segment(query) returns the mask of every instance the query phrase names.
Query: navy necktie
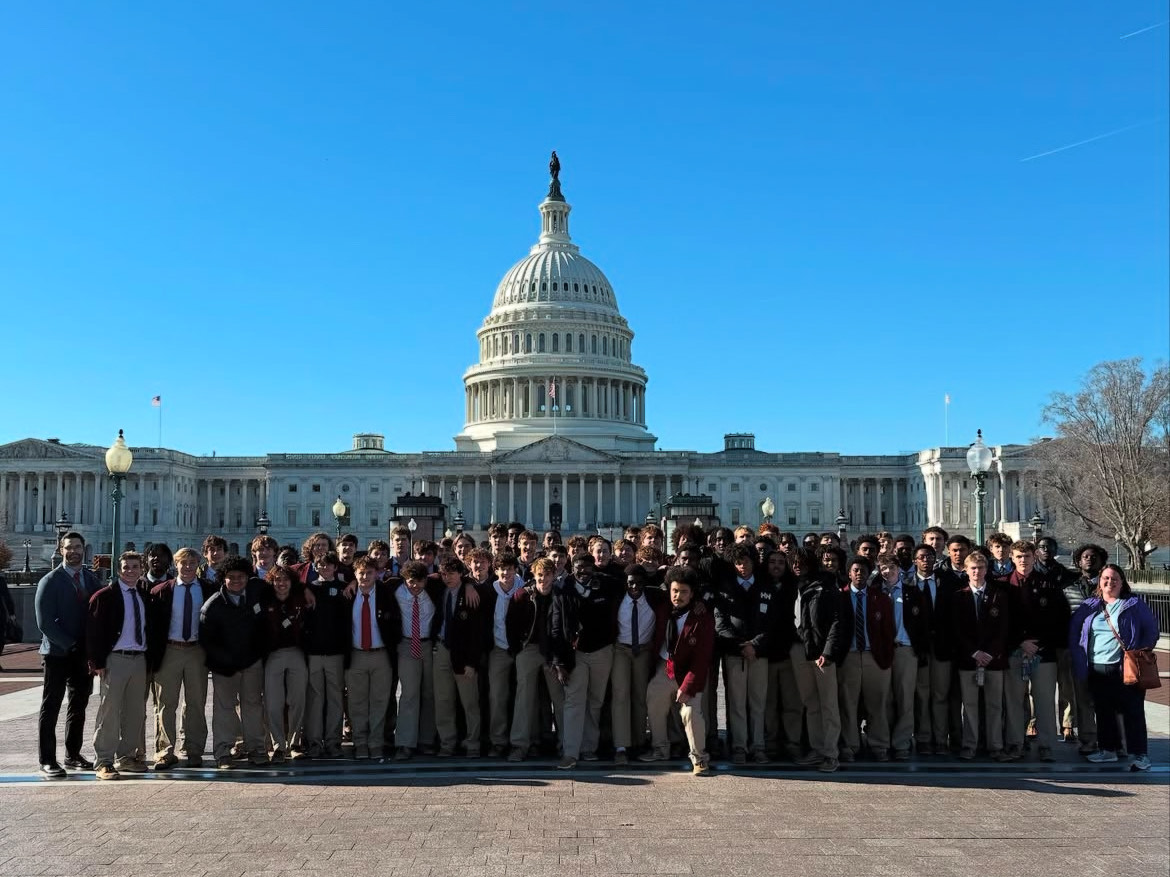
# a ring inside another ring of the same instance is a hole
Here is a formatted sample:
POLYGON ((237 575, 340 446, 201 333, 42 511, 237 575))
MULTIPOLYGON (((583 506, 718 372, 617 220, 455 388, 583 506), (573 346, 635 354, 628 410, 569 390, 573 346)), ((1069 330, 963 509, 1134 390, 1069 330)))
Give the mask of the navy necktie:
POLYGON ((866 623, 864 605, 863 592, 857 592, 855 599, 855 641, 858 652, 865 652, 865 631, 866 623))
POLYGON ((134 634, 136 645, 143 646, 142 616, 139 604, 139 597, 136 589, 132 589, 130 593, 133 608, 135 629, 134 634))
POLYGON ((180 583, 185 590, 182 629, 182 637, 184 641, 190 641, 192 635, 193 613, 193 608, 192 583, 180 583))

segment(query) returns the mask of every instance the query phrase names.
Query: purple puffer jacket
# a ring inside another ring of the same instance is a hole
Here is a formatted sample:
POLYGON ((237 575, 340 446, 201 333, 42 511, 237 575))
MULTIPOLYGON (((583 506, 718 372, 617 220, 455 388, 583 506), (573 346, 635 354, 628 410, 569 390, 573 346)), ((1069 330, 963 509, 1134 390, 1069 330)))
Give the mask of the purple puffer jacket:
MULTIPOLYGON (((1154 648, 1159 638, 1158 623, 1148 605, 1136 593, 1123 600, 1123 610, 1115 623, 1126 650, 1154 648)), ((1073 672, 1078 679, 1085 679, 1088 675, 1088 653, 1090 630, 1093 616, 1101 610, 1102 600, 1098 595, 1086 599, 1075 612, 1070 623, 1069 646, 1073 672)))

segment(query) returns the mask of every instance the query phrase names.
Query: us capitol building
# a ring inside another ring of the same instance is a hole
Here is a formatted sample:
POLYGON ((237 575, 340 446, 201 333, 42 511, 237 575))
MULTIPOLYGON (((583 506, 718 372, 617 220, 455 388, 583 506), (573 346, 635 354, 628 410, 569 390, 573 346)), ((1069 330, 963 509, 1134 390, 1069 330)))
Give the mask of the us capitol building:
MULTIPOLYGON (((567 534, 673 517, 731 526, 762 523, 765 500, 771 500, 773 521, 784 531, 833 530, 846 525, 850 536, 882 529, 917 533, 928 524, 974 535, 973 484, 962 447, 936 447, 905 455, 849 456, 830 451, 776 452, 758 450, 752 434, 727 434, 721 452, 657 451, 647 423, 647 373, 633 361, 633 332, 620 312, 615 291, 601 269, 581 254, 569 233, 570 206, 561 193, 558 162, 554 152, 548 197, 539 205, 540 233, 535 246, 504 274, 478 335, 479 361, 465 372, 464 425, 453 450, 403 454, 387 450, 380 433, 357 434, 346 451, 249 457, 195 456, 178 450, 135 447, 122 505, 122 538, 141 549, 152 542, 198 546, 206 533, 222 533, 235 550, 243 550, 262 524, 279 542, 299 544, 313 529, 335 530, 334 501, 340 497, 347 508, 340 525, 364 542, 387 534, 390 524, 421 518, 420 539, 462 527, 478 536, 492 522, 520 521, 537 530, 559 525, 567 534)), ((61 516, 86 537, 90 552, 110 553, 112 507, 103 447, 31 437, 0 446, 0 535, 15 551, 30 539, 33 557, 48 562, 61 516)), ((1027 520, 1037 512, 1037 492, 1026 445, 994 446, 986 503, 988 532, 1031 533, 1027 520)))

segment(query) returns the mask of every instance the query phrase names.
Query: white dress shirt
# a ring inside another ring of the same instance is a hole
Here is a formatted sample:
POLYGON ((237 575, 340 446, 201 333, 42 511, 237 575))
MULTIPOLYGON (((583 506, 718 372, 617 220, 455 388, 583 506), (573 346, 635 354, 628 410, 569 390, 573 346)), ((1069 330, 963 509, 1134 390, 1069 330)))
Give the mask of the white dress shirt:
MULTIPOLYGON (((412 611, 414 596, 406 586, 402 585, 396 589, 395 595, 401 610, 402 616, 403 636, 406 641, 410 641, 412 633, 412 611)), ((418 593, 419 613, 419 623, 420 638, 424 640, 429 638, 432 623, 435 611, 435 606, 425 589, 418 593)))
MULTIPOLYGON (((638 640, 640 648, 645 648, 652 643, 655 625, 655 613, 642 594, 638 599, 638 640)), ((632 629, 631 624, 634 599, 627 593, 619 604, 617 616, 618 628, 617 641, 622 644, 632 646, 632 629)))
MULTIPOLYGON (((352 613, 352 640, 355 649, 361 649, 362 639, 362 611, 367 596, 359 589, 355 596, 352 613)), ((377 622, 376 588, 371 588, 368 598, 371 626, 371 648, 376 649, 384 647, 384 645, 377 622)))
POLYGON ((123 601, 124 619, 120 635, 113 646, 113 651, 145 651, 145 619, 146 611, 144 602, 133 585, 128 585, 119 579, 119 589, 123 601), (138 633, 140 641, 136 642, 135 629, 135 603, 138 607, 139 627, 138 633))
MULTIPOLYGON (((183 617, 186 594, 186 586, 182 582, 177 580, 172 593, 172 603, 168 639, 172 641, 183 641, 183 617)), ((191 641, 198 641, 200 610, 203 604, 203 593, 198 577, 189 585, 192 599, 191 641)))
POLYGON ((511 589, 503 590, 500 580, 496 580, 492 586, 497 596, 494 608, 493 627, 493 640, 496 647, 504 650, 508 650, 508 645, 506 629, 506 616, 509 602, 516 591, 514 582, 511 589))

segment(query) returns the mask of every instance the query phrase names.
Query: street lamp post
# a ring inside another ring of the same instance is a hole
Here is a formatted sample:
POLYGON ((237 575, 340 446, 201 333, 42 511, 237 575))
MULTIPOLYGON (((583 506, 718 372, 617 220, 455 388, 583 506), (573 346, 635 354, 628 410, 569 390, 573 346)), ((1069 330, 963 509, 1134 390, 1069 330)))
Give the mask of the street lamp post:
POLYGON ((407 526, 409 533, 409 540, 411 557, 413 558, 413 546, 414 534, 418 527, 416 519, 412 518, 408 521, 407 526))
POLYGON ((111 495, 113 506, 112 542, 111 551, 111 577, 117 574, 117 559, 120 552, 120 505, 123 498, 122 484, 132 465, 133 456, 124 439, 123 432, 120 428, 117 439, 106 451, 105 460, 109 475, 114 480, 111 495))
POLYGON ((985 480, 992 462, 992 451, 984 444, 980 428, 977 432, 977 438, 967 451, 967 461, 970 472, 976 483, 974 494, 976 499, 975 538, 976 545, 982 546, 984 542, 984 516, 985 480))
POLYGON ((846 541, 848 518, 844 509, 840 509, 836 518, 837 532, 840 545, 844 549, 848 547, 846 541))
POLYGON ((775 512, 775 504, 770 496, 765 498, 765 499, 761 505, 761 511, 764 517, 765 522, 770 523, 775 512))
POLYGON ((267 535, 271 525, 271 520, 264 509, 257 518, 255 524, 258 531, 261 536, 267 535))
POLYGON ((30 556, 30 549, 32 545, 32 541, 26 538, 23 542, 23 546, 25 550, 25 558, 23 572, 26 573, 31 573, 30 556))
POLYGON ((346 515, 348 510, 347 506, 339 494, 337 498, 332 506, 331 510, 335 518, 336 526, 336 537, 338 541, 341 537, 342 519, 346 515))
POLYGON ((60 546, 63 535, 71 529, 72 525, 66 513, 62 511, 58 518, 54 523, 54 527, 57 535, 56 544, 52 559, 52 566, 56 566, 62 561, 62 557, 60 553, 60 546))
POLYGON ((1044 518, 1037 512, 1028 520, 1033 532, 1033 543, 1038 542, 1041 537, 1043 528, 1046 522, 1044 518))

